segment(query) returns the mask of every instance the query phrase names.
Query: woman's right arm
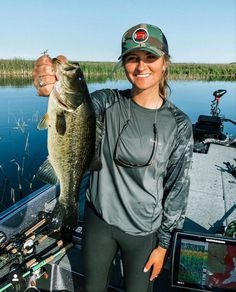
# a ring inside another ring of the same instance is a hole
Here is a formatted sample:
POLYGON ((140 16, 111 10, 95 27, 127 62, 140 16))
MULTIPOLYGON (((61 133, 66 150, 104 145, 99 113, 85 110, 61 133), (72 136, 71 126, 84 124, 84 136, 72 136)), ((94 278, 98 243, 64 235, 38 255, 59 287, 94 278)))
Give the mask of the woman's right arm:
POLYGON ((91 97, 93 104, 96 116, 99 121, 103 121, 104 114, 107 108, 108 108, 118 100, 118 92, 117 90, 107 89, 101 89, 103 90, 98 90, 91 93, 91 97))

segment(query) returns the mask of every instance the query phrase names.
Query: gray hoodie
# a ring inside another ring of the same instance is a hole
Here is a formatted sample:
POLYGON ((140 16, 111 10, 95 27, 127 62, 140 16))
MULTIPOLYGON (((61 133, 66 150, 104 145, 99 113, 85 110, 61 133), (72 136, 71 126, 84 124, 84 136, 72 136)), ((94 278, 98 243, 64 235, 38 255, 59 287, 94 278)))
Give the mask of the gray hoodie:
POLYGON ((90 187, 87 193, 87 198, 94 206, 100 216, 108 223, 131 235, 146 235, 157 231, 160 246, 168 248, 173 229, 182 226, 185 214, 189 189, 189 179, 188 172, 191 162, 193 141, 192 136, 192 125, 188 117, 167 99, 159 110, 143 108, 131 100, 130 90, 121 91, 106 89, 91 93, 97 118, 104 123, 105 129, 100 149, 100 155, 103 167, 100 171, 92 173, 90 187), (118 162, 113 161, 118 158, 118 162), (120 165, 119 161, 124 162, 120 165))

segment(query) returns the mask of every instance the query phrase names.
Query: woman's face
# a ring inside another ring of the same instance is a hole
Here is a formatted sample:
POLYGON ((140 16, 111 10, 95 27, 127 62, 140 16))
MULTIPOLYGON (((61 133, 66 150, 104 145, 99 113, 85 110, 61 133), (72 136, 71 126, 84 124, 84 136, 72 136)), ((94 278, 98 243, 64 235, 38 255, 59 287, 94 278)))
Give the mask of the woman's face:
POLYGON ((136 50, 124 56, 123 60, 123 64, 127 78, 132 84, 135 89, 141 90, 145 90, 149 89, 158 88, 160 80, 163 78, 163 73, 166 68, 166 62, 163 56, 159 57, 149 52, 145 51, 136 50))

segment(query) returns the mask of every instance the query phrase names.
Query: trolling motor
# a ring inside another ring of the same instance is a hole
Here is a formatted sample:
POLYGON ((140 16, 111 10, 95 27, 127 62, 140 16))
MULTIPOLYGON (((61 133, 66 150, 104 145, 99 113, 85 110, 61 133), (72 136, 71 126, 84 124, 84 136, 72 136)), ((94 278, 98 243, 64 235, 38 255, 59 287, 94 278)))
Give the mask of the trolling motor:
POLYGON ((216 143, 222 145, 228 146, 231 144, 236 142, 236 139, 230 140, 223 132, 223 122, 230 122, 236 125, 236 122, 230 119, 225 119, 227 118, 220 117, 220 112, 219 103, 221 98, 227 91, 224 89, 219 89, 213 92, 214 100, 211 101, 211 115, 199 115, 197 123, 193 124, 194 146, 194 152, 207 153, 210 143, 216 143))
POLYGON ((219 116, 220 112, 219 105, 220 98, 227 92, 225 89, 220 89, 215 91, 214 91, 213 95, 215 98, 216 99, 212 100, 211 105, 211 115, 214 116, 219 116))
POLYGON ((196 124, 193 125, 193 127, 194 139, 198 141, 202 141, 207 138, 212 138, 222 140, 223 140, 227 137, 223 134, 223 122, 221 118, 222 117, 219 117, 220 112, 219 105, 220 99, 227 91, 223 89, 219 89, 219 90, 214 91, 213 96, 215 97, 213 101, 212 99, 211 106, 211 115, 200 115, 196 124))

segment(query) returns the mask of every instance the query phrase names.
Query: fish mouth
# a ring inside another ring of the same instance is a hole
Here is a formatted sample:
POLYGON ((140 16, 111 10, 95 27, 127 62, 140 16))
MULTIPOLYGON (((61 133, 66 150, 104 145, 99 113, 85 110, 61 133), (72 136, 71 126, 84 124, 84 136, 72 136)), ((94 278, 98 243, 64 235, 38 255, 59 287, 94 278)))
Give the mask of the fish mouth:
POLYGON ((58 106, 64 110, 68 112, 72 112, 76 110, 76 107, 72 105, 71 106, 69 105, 62 99, 60 94, 61 90, 61 86, 60 81, 58 81, 55 86, 55 91, 54 98, 58 106))
POLYGON ((68 62, 64 64, 59 63, 58 61, 57 65, 58 79, 54 87, 55 91, 54 97, 55 101, 59 107, 68 112, 72 112, 76 110, 81 103, 81 96, 78 96, 78 92, 81 91, 81 85, 84 81, 83 75, 78 62, 70 63, 68 62))

